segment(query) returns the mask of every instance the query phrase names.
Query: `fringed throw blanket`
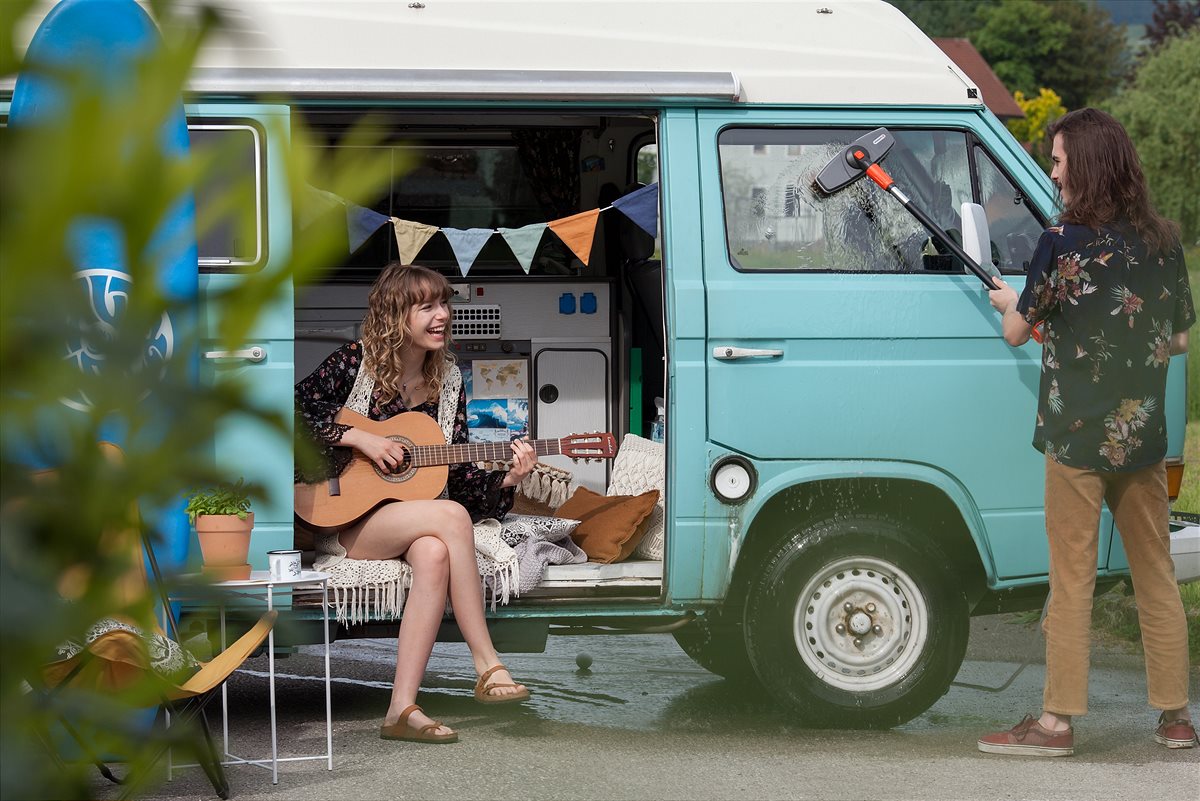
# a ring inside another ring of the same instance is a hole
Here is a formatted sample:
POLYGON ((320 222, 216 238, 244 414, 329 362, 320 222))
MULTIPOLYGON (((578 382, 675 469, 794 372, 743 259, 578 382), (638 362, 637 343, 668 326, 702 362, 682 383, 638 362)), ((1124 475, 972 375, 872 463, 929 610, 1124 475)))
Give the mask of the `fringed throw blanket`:
POLYGON ((518 593, 531 591, 540 583, 548 565, 577 564, 587 562, 587 554, 574 542, 570 535, 581 521, 576 520, 528 515, 510 514, 505 519, 501 535, 505 543, 515 550, 519 566, 518 593))
MULTIPOLYGON (((317 555, 313 569, 331 574, 329 582, 338 623, 355 624, 372 619, 396 618, 401 614, 412 579, 410 566, 401 559, 375 560, 349 559, 335 534, 317 535, 314 539, 317 555)), ((523 582, 522 562, 517 553, 502 537, 503 527, 496 519, 487 518, 474 525, 477 565, 485 590, 485 599, 492 609, 540 582, 543 568, 530 567, 523 582)), ((565 499, 570 480, 568 472, 539 463, 518 489, 529 498, 556 506, 565 499)), ((455 414, 462 381, 460 370, 455 366, 449 370, 441 390, 438 421, 447 442, 451 440, 455 414)), ((346 405, 366 416, 375 381, 367 369, 360 369, 346 405)))

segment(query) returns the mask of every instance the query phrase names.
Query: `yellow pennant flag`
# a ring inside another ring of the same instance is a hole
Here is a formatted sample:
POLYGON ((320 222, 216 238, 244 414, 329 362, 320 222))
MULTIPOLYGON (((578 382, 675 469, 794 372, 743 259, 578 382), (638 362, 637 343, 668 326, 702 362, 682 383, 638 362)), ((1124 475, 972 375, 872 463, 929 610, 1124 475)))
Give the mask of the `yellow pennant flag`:
POLYGON ((596 224, 600 209, 587 211, 549 222, 548 226, 571 250, 584 264, 588 264, 593 241, 596 224))
POLYGON ((440 231, 438 227, 392 217, 391 221, 394 227, 396 241, 401 263, 408 264, 413 262, 419 252, 434 234, 440 231))

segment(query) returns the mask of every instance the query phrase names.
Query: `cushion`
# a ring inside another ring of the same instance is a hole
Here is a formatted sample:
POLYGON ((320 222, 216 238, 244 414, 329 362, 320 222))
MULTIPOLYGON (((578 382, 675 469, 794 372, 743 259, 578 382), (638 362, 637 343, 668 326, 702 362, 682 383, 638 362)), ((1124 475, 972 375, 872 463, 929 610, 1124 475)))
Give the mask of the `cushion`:
POLYGON ((555 512, 555 517, 580 521, 571 536, 592 562, 609 563, 621 561, 632 554, 646 532, 644 524, 653 510, 659 496, 658 490, 651 490, 636 496, 602 496, 581 485, 571 497, 555 512))
POLYGON ((634 552, 637 559, 662 560, 664 555, 665 509, 664 505, 665 483, 665 447, 663 443, 652 441, 633 434, 625 434, 615 460, 607 492, 607 496, 624 495, 637 495, 653 489, 658 491, 659 497, 647 524, 645 535, 634 552))
POLYGON ((506 544, 513 547, 530 539, 558 542, 571 535, 578 525, 579 520, 549 516, 510 514, 503 519, 501 537, 506 544))

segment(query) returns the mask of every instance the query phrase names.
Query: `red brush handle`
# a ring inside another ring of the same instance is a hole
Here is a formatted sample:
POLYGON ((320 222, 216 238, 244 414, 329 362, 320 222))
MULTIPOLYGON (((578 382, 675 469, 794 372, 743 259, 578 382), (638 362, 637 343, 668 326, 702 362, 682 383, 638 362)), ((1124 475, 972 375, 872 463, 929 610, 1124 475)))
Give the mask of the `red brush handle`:
POLYGON ((878 185, 882 190, 888 191, 895 182, 879 165, 876 163, 870 165, 866 170, 866 175, 878 185))

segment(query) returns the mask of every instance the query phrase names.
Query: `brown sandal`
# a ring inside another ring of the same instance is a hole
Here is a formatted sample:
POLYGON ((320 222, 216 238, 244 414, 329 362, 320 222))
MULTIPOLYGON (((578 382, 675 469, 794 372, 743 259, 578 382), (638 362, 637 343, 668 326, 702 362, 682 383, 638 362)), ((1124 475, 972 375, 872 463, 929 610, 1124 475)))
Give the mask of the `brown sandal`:
POLYGON ((395 724, 382 726, 380 730, 380 738, 386 740, 396 740, 426 743, 451 743, 458 742, 458 733, 453 731, 449 734, 442 735, 431 733, 443 725, 439 720, 418 729, 414 729, 408 726, 408 719, 414 711, 423 711, 418 705, 414 704, 404 709, 395 724))
POLYGON ((488 679, 497 671, 508 669, 502 664, 498 664, 484 672, 478 679, 474 689, 475 700, 483 704, 495 704, 514 703, 524 701, 530 698, 530 694, 526 688, 517 693, 491 696, 492 689, 507 687, 517 687, 521 685, 510 683, 487 683, 488 679))

